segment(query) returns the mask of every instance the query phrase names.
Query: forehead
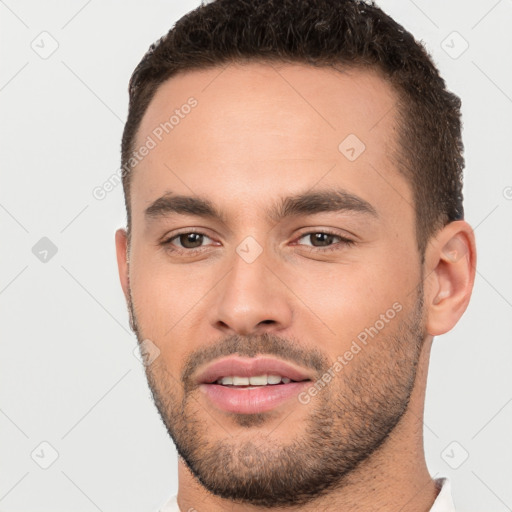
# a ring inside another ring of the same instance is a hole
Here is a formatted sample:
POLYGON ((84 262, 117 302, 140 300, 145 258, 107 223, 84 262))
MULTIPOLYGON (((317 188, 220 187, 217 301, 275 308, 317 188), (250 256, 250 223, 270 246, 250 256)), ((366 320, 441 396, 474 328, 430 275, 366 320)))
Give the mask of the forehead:
POLYGON ((400 199, 411 204, 409 187, 395 169, 390 156, 395 148, 396 98, 392 87, 376 72, 360 69, 338 70, 291 64, 249 63, 183 72, 171 78, 159 87, 144 116, 138 131, 135 147, 152 146, 136 165, 132 178, 132 212, 142 212, 148 204, 167 191, 208 196, 214 201, 231 197, 233 205, 237 198, 244 197, 238 206, 247 207, 248 201, 253 205, 272 192, 281 195, 298 191, 321 182, 325 186, 337 184, 371 201, 400 199))

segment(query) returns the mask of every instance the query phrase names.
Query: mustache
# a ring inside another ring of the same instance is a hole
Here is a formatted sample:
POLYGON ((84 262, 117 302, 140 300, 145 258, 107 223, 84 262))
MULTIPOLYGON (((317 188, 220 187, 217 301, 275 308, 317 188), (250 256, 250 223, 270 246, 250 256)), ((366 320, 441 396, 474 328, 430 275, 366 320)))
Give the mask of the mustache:
POLYGON ((321 374, 329 367, 330 363, 328 358, 319 350, 315 348, 306 348, 296 339, 285 339, 269 333, 257 334, 259 335, 241 336, 236 334, 225 338, 207 346, 194 351, 187 356, 181 375, 181 379, 187 391, 196 386, 192 381, 192 376, 197 370, 201 366, 222 357, 226 357, 234 354, 251 358, 261 355, 277 357, 321 374))

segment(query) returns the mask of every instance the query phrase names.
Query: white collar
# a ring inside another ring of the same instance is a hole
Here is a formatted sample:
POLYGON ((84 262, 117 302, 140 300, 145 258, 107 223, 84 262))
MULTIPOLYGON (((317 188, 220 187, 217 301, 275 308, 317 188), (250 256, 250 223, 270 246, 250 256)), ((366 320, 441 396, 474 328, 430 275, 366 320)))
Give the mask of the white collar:
POLYGON ((436 484, 440 490, 438 495, 433 505, 430 510, 430 512, 455 512, 455 509, 451 493, 451 481, 446 477, 435 479, 436 484))

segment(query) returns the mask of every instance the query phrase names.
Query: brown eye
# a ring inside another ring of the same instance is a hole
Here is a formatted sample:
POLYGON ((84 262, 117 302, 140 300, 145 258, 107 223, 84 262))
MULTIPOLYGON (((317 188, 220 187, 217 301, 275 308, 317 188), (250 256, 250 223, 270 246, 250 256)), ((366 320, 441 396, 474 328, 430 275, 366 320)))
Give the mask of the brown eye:
POLYGON ((207 235, 197 232, 185 232, 173 236, 162 242, 162 245, 167 247, 169 250, 181 252, 193 252, 196 250, 202 249, 206 247, 203 243, 206 239, 212 241, 207 235))
POLYGON ((304 239, 309 241, 311 243, 300 244, 311 250, 317 249, 320 251, 324 250, 325 251, 340 249, 344 247, 350 246, 355 244, 355 242, 343 236, 334 233, 319 231, 321 232, 313 232, 305 233, 298 238, 298 240, 304 239))
POLYGON ((178 240, 179 240, 182 247, 188 249, 193 249, 201 246, 203 241, 204 235, 197 233, 185 233, 177 236, 178 240))
POLYGON ((328 246, 332 244, 334 239, 338 237, 334 235, 326 233, 319 232, 317 233, 313 233, 306 235, 309 236, 313 246, 317 247, 321 247, 328 246))

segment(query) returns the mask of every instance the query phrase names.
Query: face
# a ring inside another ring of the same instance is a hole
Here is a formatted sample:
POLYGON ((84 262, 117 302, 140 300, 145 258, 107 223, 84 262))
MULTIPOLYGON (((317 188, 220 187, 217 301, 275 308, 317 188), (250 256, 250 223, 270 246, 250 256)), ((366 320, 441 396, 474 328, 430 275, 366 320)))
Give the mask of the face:
POLYGON ((421 346, 425 338, 420 257, 416 248, 414 205, 410 187, 391 162, 395 143, 395 95, 387 83, 375 73, 361 70, 336 71, 289 64, 279 66, 253 63, 184 73, 167 81, 159 89, 141 123, 136 145, 156 143, 134 169, 131 185, 132 220, 127 292, 133 327, 140 343, 148 339, 161 353, 145 370, 157 408, 183 460, 206 489, 220 496, 258 505, 302 504, 328 489, 342 486, 348 474, 388 438, 403 415, 411 395, 421 346), (279 385, 262 375, 281 377, 279 385))

